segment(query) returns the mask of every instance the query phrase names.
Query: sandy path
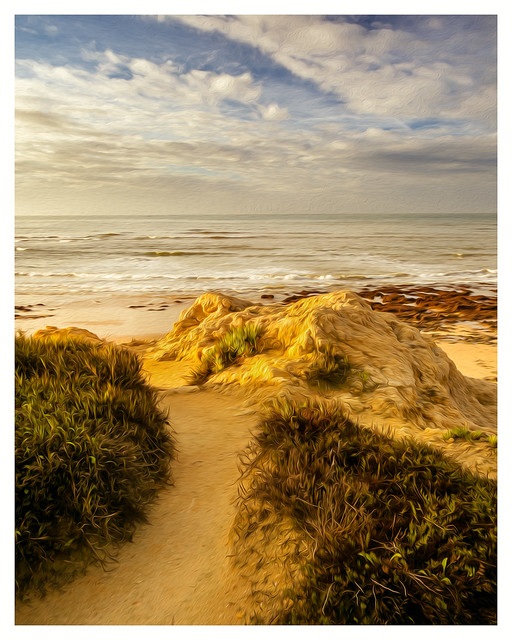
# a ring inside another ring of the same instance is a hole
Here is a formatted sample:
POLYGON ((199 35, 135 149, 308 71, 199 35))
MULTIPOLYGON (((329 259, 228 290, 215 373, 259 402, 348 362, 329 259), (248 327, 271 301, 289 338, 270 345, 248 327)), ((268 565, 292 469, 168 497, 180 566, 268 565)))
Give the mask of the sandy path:
POLYGON ((61 591, 52 593, 43 599, 16 607, 16 624, 234 624, 243 622, 243 612, 238 609, 244 587, 230 568, 227 539, 234 512, 233 499, 236 494, 235 484, 238 478, 237 455, 248 442, 250 429, 255 425, 255 416, 243 409, 241 400, 211 391, 178 394, 163 392, 163 405, 169 407, 171 421, 176 432, 179 459, 174 464, 174 486, 165 489, 149 515, 150 525, 141 527, 134 537, 134 542, 124 546, 110 572, 95 567, 61 591))

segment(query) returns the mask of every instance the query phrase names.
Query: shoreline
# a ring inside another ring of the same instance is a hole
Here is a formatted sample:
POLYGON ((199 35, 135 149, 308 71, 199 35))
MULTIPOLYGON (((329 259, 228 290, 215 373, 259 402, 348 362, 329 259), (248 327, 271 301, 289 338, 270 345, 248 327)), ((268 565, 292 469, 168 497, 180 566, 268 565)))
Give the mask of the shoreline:
MULTIPOLYGON (((182 312, 196 300, 198 295, 182 295, 172 293, 166 294, 123 294, 107 296, 89 296, 52 304, 45 301, 45 293, 35 296, 15 295, 15 330, 30 335, 39 329, 49 326, 61 328, 74 326, 89 330, 104 338, 118 342, 129 338, 139 339, 164 335, 170 331, 182 312)), ((399 318, 432 335, 436 340, 451 337, 456 340, 465 340, 495 343, 497 330, 497 302, 496 289, 490 289, 490 295, 474 293, 472 287, 465 285, 450 287, 405 284, 401 285, 384 285, 380 287, 361 287, 349 289, 364 298, 374 310, 393 313, 399 318)), ((261 305, 292 302, 304 297, 331 293, 324 290, 305 289, 298 291, 273 291, 223 292, 261 305)))
MULTIPOLYGON (((464 375, 497 383, 497 301, 495 296, 476 293, 469 286, 449 287, 415 286, 410 285, 394 286, 384 285, 380 288, 361 288, 355 292, 366 300, 374 310, 390 313, 414 326, 439 344, 464 375)), ((170 332, 182 313, 197 299, 196 295, 134 295, 113 296, 109 298, 86 298, 58 306, 48 306, 37 299, 25 304, 16 299, 15 330, 30 335, 36 331, 48 327, 64 328, 73 326, 90 331, 103 339, 127 346, 138 346, 142 352, 170 332)), ((237 296, 259 305, 280 303, 285 305, 298 299, 326 293, 318 290, 285 291, 242 293, 237 296)))

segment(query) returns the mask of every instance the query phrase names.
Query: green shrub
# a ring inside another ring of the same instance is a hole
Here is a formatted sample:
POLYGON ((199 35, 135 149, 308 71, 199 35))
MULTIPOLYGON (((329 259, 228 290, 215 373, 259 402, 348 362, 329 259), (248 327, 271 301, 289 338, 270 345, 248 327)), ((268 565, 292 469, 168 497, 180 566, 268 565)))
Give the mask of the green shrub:
POLYGON ((487 438, 487 440, 489 444, 492 448, 497 448, 498 439, 497 436, 493 435, 488 435, 487 438))
POLYGON ((205 350, 203 354, 199 365, 192 371, 190 379, 191 383, 196 384, 200 384, 206 381, 209 376, 221 371, 244 358, 254 355, 257 351, 257 342, 262 332, 259 325, 251 324, 247 324, 232 329, 221 337, 214 345, 205 350))
POLYGON ((16 549, 15 554, 17 594, 21 596, 31 589, 44 593, 48 588, 64 583, 91 562, 102 562, 112 557, 115 546, 131 538, 137 524, 146 520, 147 505, 155 496, 161 485, 169 480, 169 464, 174 452, 173 440, 166 427, 167 417, 158 409, 156 394, 145 381, 138 357, 113 345, 95 344, 74 339, 38 340, 19 336, 15 344, 15 464, 16 486, 15 503, 16 549))
POLYGON ((443 439, 447 440, 451 438, 456 439, 462 439, 470 441, 475 440, 479 440, 485 437, 482 431, 473 431, 463 427, 456 427, 447 431, 443 435, 443 439))
MULTIPOLYGON (((269 617, 255 613, 253 622, 287 624, 492 624, 496 623, 496 483, 463 470, 437 450, 410 440, 395 440, 347 420, 337 404, 308 402, 298 407, 286 402, 276 402, 263 421, 244 467, 245 477, 235 529, 239 557, 257 557, 259 566, 269 566, 261 539, 272 541, 277 528, 290 528, 290 535, 300 550, 295 557, 283 556, 281 575, 293 575, 292 561, 299 567, 281 594, 279 604, 266 604, 272 611, 269 617)), ((273 575, 273 585, 280 579, 273 575)))

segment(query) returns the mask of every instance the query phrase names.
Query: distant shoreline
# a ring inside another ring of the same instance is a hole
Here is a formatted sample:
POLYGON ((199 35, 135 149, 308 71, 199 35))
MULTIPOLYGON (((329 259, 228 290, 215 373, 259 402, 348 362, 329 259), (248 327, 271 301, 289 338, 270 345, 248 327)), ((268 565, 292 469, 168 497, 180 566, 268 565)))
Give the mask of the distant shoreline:
MULTIPOLYGON (((148 294, 87 296, 61 305, 44 303, 45 295, 33 296, 29 301, 27 296, 17 296, 15 304, 15 330, 30 335, 37 330, 49 326, 60 327, 75 326, 89 330, 103 338, 119 342, 144 338, 156 338, 170 331, 182 312, 193 303, 197 295, 171 295, 148 294)), ((442 334, 458 334, 475 341, 492 343, 496 341, 496 312, 497 296, 495 288, 489 288, 488 294, 481 293, 480 284, 451 286, 435 285, 383 285, 379 287, 372 283, 371 287, 346 288, 359 294, 369 302, 375 310, 392 312, 402 319, 415 325, 422 330, 442 334)), ((310 295, 320 295, 326 291, 309 289, 297 290, 271 291, 266 290, 235 294, 256 304, 285 303, 310 295)))

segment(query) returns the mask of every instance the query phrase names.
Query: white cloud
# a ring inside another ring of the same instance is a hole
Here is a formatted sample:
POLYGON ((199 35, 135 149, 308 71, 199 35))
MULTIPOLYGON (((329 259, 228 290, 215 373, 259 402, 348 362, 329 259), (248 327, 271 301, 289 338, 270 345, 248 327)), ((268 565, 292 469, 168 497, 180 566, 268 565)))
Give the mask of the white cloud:
MULTIPOLYGON (((315 83, 325 92, 333 92, 346 103, 344 107, 355 114, 407 118, 433 116, 467 117, 466 108, 473 94, 480 89, 480 81, 471 74, 478 63, 478 57, 464 54, 473 35, 463 33, 432 43, 404 30, 385 27, 367 30, 356 24, 328 22, 317 16, 242 16, 233 17, 221 16, 181 16, 175 17, 190 26, 206 31, 217 31, 229 38, 256 47, 297 76, 315 83)), ((477 119, 479 113, 493 111, 494 96, 486 93, 487 107, 483 105, 472 115, 477 119)), ((431 18, 431 28, 442 29, 441 19, 431 18)), ((491 67, 487 75, 495 73, 491 67)), ((476 43, 479 48, 477 33, 476 43)))
POLYGON ((294 73, 341 97, 350 113, 364 115, 356 120, 357 126, 346 126, 334 110, 328 122, 313 113, 307 121, 297 120, 291 103, 282 102, 247 70, 237 75, 191 68, 185 74, 173 59, 160 63, 111 51, 82 50, 83 59, 95 66, 89 69, 24 60, 18 62, 16 151, 18 193, 28 202, 40 190, 66 193, 107 190, 130 204, 130 197, 162 202, 187 201, 187 191, 210 206, 213 193, 221 193, 215 206, 239 199, 249 202, 261 198, 298 207, 319 197, 344 210, 355 210, 364 203, 386 209, 411 206, 415 190, 451 193, 451 206, 476 208, 493 192, 495 136, 476 135, 475 120, 492 120, 494 99, 493 83, 474 93, 473 70, 462 64, 429 58, 431 50, 419 40, 416 47, 411 35, 384 28, 367 33, 358 25, 327 23, 303 16, 226 18, 193 16, 180 19, 206 30, 221 30, 226 36, 256 46, 294 73), (429 117, 433 115, 473 119, 467 129, 461 126, 456 135, 442 128, 412 133, 405 124, 392 131, 382 131, 380 118, 429 117), (415 58, 394 60, 392 52, 414 45, 415 58))
POLYGON ((276 103, 272 103, 266 106, 264 105, 260 106, 260 112, 264 120, 272 120, 279 121, 284 120, 289 118, 289 114, 287 108, 280 108, 276 103))
POLYGON ((137 131, 142 135, 154 133, 159 129, 163 130, 163 135, 180 137, 179 127, 183 125, 189 134, 189 123, 193 123, 198 135, 213 131, 221 118, 219 109, 223 101, 228 100, 247 106, 256 106, 262 89, 254 82, 250 72, 236 76, 193 69, 185 74, 180 74, 172 61, 159 64, 143 59, 118 56, 109 50, 103 53, 93 52, 83 52, 86 59, 97 61, 97 68, 94 72, 76 68, 59 66, 24 59, 18 63, 19 76, 16 83, 17 105, 24 110, 39 109, 95 127, 108 126, 110 131, 123 132, 129 130, 137 131))
POLYGON ((46 25, 44 28, 45 34, 51 37, 55 37, 59 32, 59 28, 54 25, 46 25))
POLYGON ((271 139, 266 140, 264 120, 279 121, 287 117, 287 111, 276 104, 259 104, 261 89, 247 72, 237 76, 194 69, 180 75, 172 62, 158 64, 142 59, 132 59, 107 52, 84 52, 86 58, 97 63, 96 71, 67 67, 54 67, 48 64, 27 60, 18 63, 21 74, 17 81, 17 175, 19 184, 44 174, 50 181, 77 184, 95 181, 103 183, 115 180, 121 181, 134 172, 155 177, 181 171, 184 166, 203 175, 208 172, 258 180, 271 139), (226 100, 254 109, 252 121, 224 115, 220 106, 226 100), (259 113, 262 119, 258 130, 253 129, 259 113))
POLYGON ((193 93, 209 104, 217 104, 221 101, 226 100, 232 100, 247 104, 256 102, 260 96, 261 92, 260 88, 254 85, 252 77, 250 73, 245 73, 238 76, 234 76, 224 73, 217 74, 199 70, 192 70, 188 74, 181 76, 180 81, 184 83, 193 93))

